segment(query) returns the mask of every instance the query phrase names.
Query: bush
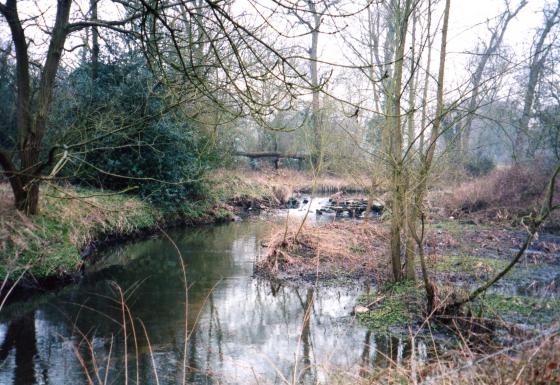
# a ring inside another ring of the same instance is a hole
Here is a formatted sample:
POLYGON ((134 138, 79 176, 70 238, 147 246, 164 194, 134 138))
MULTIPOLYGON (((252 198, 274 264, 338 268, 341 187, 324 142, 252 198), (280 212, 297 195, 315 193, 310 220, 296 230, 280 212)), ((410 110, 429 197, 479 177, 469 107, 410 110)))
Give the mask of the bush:
POLYGON ((473 156, 468 159, 465 164, 465 169, 469 176, 476 177, 487 175, 496 168, 496 164, 494 160, 487 156, 473 156))
MULTIPOLYGON (((541 163, 536 163, 529 167, 514 166, 495 170, 487 175, 468 182, 463 183, 454 189, 444 200, 444 206, 450 214, 460 217, 466 213, 481 213, 489 219, 515 219, 528 214, 531 210, 540 208, 543 195, 550 176, 551 168, 541 163)), ((554 214, 546 226, 556 226, 557 218, 554 214)))
POLYGON ((88 66, 80 67, 67 77, 67 83, 60 92, 71 92, 56 99, 60 102, 53 108, 52 127, 66 127, 62 136, 52 137, 51 141, 80 142, 86 143, 71 152, 69 166, 63 171, 73 182, 117 191, 130 190, 158 205, 171 207, 204 193, 202 175, 218 161, 217 151, 209 143, 198 124, 177 109, 171 107, 167 99, 165 87, 155 82, 142 59, 128 58, 113 64, 100 65, 98 78, 93 83, 88 66))
POLYGON ((200 154, 201 141, 192 133, 188 134, 188 129, 167 121, 160 121, 136 131, 133 139, 128 135, 111 136, 99 144, 98 149, 91 150, 80 162, 86 165, 73 171, 73 179, 77 182, 115 190, 131 189, 150 201, 161 206, 172 206, 203 193, 202 176, 209 166, 208 154, 200 154))

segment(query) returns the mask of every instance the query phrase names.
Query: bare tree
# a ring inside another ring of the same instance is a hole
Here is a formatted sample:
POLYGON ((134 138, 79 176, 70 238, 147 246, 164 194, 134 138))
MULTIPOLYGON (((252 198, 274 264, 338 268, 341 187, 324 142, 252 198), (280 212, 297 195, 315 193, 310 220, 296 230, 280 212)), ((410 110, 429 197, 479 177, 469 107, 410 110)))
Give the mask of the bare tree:
POLYGON ((525 138, 529 138, 529 124, 531 119, 535 101, 537 86, 545 66, 546 61, 552 49, 553 42, 547 40, 554 27, 560 23, 560 1, 557 1, 555 5, 550 9, 543 10, 544 18, 544 23, 543 28, 538 31, 534 38, 534 42, 528 64, 528 78, 523 99, 523 110, 518 125, 513 152, 514 159, 517 163, 520 159, 519 154, 523 154, 526 151, 530 151, 530 146, 524 144, 525 138))
POLYGON ((387 153, 390 176, 391 194, 391 215, 390 238, 391 262, 394 280, 399 281, 402 275, 401 256, 401 232, 403 223, 405 191, 404 174, 403 141, 402 114, 401 110, 403 73, 405 58, 406 38, 412 11, 413 1, 405 0, 403 5, 399 0, 391 2, 395 26, 395 52, 392 81, 387 91, 386 112, 386 129, 389 140, 387 153))
POLYGON ((325 15, 329 14, 333 8, 341 0, 325 0, 321 1, 311 0, 303 0, 301 7, 297 1, 295 7, 291 8, 289 13, 293 14, 305 28, 306 32, 311 38, 311 42, 307 50, 309 66, 309 79, 312 96, 311 109, 311 118, 312 140, 311 157, 312 167, 317 169, 323 154, 323 136, 321 124, 321 115, 320 96, 322 85, 319 78, 319 40, 322 28, 325 23, 325 15), (306 11, 302 11, 305 7, 306 11))
POLYGON ((515 8, 511 8, 510 0, 505 0, 506 9, 500 16, 496 25, 489 28, 490 36, 487 42, 484 42, 474 55, 478 58, 470 81, 471 85, 471 95, 467 102, 467 114, 462 126, 460 133, 459 148, 463 153, 469 150, 469 146, 470 136, 473 119, 480 103, 483 79, 483 76, 488 63, 499 50, 501 46, 509 24, 528 3, 526 0, 521 1, 515 8))

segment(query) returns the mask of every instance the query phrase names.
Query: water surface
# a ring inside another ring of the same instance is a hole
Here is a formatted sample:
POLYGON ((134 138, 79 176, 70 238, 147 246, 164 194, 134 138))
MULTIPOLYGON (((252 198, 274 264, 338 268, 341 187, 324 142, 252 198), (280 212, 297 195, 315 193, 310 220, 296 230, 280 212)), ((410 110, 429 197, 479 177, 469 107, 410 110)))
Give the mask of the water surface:
POLYGON ((350 314, 356 298, 362 291, 362 287, 346 287, 286 286, 252 277, 254 264, 259 252, 259 242, 271 226, 261 219, 216 226, 172 231, 170 235, 176 244, 186 267, 188 305, 185 312, 185 287, 178 251, 167 238, 159 237, 132 243, 109 252, 103 262, 89 269, 86 280, 57 294, 35 299, 33 303, 14 304, 0 315, 3 319, 0 329, 0 384, 15 384, 19 385, 104 383, 107 375, 107 384, 157 384, 181 384, 183 376, 192 384, 257 384, 325 381, 333 371, 347 370, 356 373, 377 366, 382 367, 407 355, 408 345, 399 339, 375 334, 360 326, 350 314))

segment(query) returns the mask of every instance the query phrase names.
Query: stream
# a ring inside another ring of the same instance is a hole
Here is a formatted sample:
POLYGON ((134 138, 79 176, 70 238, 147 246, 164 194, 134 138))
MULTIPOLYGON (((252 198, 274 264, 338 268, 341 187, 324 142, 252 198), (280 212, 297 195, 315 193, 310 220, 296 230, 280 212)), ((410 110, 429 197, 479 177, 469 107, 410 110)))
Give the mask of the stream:
MULTIPOLYGON (((133 242, 106 252, 101 262, 88 268, 84 281, 57 292, 8 306, 0 317, 0 384, 33 385, 46 384, 136 384, 181 384, 184 376, 188 384, 264 384, 313 383, 326 380, 335 371, 360 372, 398 362, 411 353, 408 341, 367 331, 350 315, 356 298, 365 288, 354 286, 289 286, 253 277, 253 266, 259 252, 259 243, 270 227, 266 219, 254 218, 249 220, 221 225, 173 230, 169 234, 179 250, 164 236, 133 242), (185 264, 188 293, 188 305, 185 313, 185 288, 178 250, 185 264)), ((301 215, 301 210, 290 210, 295 215, 301 215)))

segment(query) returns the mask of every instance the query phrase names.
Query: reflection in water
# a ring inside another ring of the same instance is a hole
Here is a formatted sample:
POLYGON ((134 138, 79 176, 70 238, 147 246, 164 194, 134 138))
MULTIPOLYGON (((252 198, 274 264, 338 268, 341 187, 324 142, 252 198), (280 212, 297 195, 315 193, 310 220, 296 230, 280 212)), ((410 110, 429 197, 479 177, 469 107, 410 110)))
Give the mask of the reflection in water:
POLYGON ((359 373, 360 377, 365 377, 369 374, 370 362, 371 335, 372 334, 371 330, 367 330, 365 336, 361 357, 360 366, 360 371, 359 373))
POLYGON ((15 357, 13 384, 18 385, 32 385, 36 383, 35 362, 35 356, 37 352, 35 328, 35 320, 33 312, 9 322, 0 347, 0 364, 4 367, 8 358, 13 353, 15 357))
MULTIPOLYGON (((375 335, 356 324, 349 315, 360 288, 296 288, 251 278, 259 241, 268 227, 261 222, 243 222, 228 225, 178 231, 171 234, 180 249, 187 268, 188 305, 185 313, 185 291, 178 257, 173 246, 164 239, 152 239, 135 243, 111 252, 102 264, 92 269, 84 282, 34 306, 35 311, 26 316, 11 320, 0 327, 1 351, 0 384, 102 384, 107 377, 110 384, 163 384, 193 383, 198 384, 219 384, 282 383, 284 379, 312 383, 327 378, 322 365, 358 372, 360 367, 385 366, 391 361, 399 362, 409 353, 403 342, 394 338, 375 335), (126 306, 120 300, 119 288, 122 288, 126 306)), ((1 316, 8 317, 9 309, 1 316)))
MULTIPOLYGON (((314 378, 313 373, 313 367, 311 360, 311 351, 312 347, 311 340, 311 321, 314 305, 314 291, 312 287, 308 287, 305 301, 302 305, 304 311, 303 314, 301 337, 301 341, 303 350, 303 371, 297 382, 305 382, 314 378)), ((299 299, 299 292, 298 297, 299 299)))

